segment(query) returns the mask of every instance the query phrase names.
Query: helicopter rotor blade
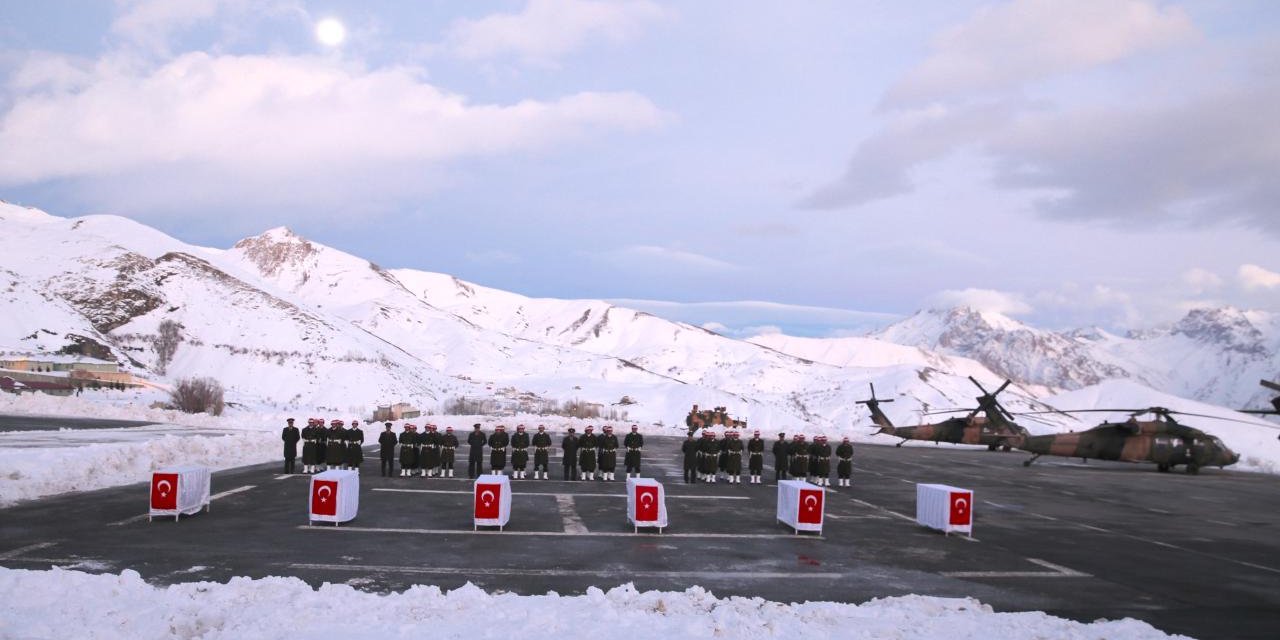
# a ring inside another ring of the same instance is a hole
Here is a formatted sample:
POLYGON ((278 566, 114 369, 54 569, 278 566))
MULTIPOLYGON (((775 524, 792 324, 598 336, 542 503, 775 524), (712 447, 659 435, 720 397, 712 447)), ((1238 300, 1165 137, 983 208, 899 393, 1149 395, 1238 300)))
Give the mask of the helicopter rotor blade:
POLYGON ((1280 384, 1264 379, 1265 380, 1260 380, 1260 384, 1264 387, 1274 391, 1280 392, 1280 384))
POLYGON ((1141 415, 1145 413, 1153 413, 1152 409, 1158 409, 1154 413, 1160 414, 1183 415, 1252 425, 1257 426, 1280 429, 1280 426, 1275 426, 1264 424, 1259 421, 1250 421, 1205 414, 1176 411, 1158 407, 1139 410, 1129 409, 1102 408, 1096 409, 1064 409, 1052 411, 1045 411, 1023 412, 1018 415, 1046 414, 1051 413, 1063 413, 1067 414, 1095 412, 1100 413, 1127 413, 1133 416, 1141 415))

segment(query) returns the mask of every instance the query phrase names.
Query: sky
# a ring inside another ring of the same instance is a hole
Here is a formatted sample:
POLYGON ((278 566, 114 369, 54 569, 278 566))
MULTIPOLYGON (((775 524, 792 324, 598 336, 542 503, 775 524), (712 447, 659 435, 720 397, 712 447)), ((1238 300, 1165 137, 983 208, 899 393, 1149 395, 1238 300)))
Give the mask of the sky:
POLYGON ((436 271, 530 296, 609 299, 739 336, 779 329, 801 335, 852 335, 920 309, 967 305, 1051 329, 1096 325, 1119 331, 1174 321, 1194 307, 1227 305, 1280 312, 1280 7, 1269 1, 1014 0, 1010 2, 804 2, 524 0, 502 2, 235 0, 0 0, 0 198, 64 216, 115 214, 134 218, 193 244, 223 247, 277 225, 388 267, 436 271))

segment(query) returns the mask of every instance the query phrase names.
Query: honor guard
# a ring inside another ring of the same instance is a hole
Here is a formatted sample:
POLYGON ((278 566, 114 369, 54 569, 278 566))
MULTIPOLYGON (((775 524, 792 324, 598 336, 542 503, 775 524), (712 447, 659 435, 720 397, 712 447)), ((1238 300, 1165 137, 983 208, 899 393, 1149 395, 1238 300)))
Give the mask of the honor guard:
POLYGON ((617 457, 617 451, 619 444, 617 437, 613 433, 613 426, 603 426, 603 434, 598 441, 599 447, 598 460, 602 481, 615 481, 615 476, 617 457))
POLYGON ((805 436, 801 434, 795 434, 789 447, 789 476, 797 479, 806 477, 808 473, 808 447, 805 441, 805 436))
POLYGON ((454 477, 455 450, 459 445, 459 441, 455 434, 452 427, 446 427, 445 433, 441 438, 441 452, 440 471, 441 477, 454 477))
POLYGON ((786 434, 780 432, 777 439, 772 446, 772 451, 774 460, 775 474, 775 481, 786 479, 788 477, 789 465, 789 456, 790 446, 786 439, 786 434))
POLYGON ((820 486, 830 486, 829 478, 830 474, 830 461, 832 450, 825 435, 818 435, 810 449, 810 467, 816 484, 820 486))
POLYGON ((718 452, 716 469, 718 474, 723 473, 727 474, 729 430, 726 430, 718 443, 718 452))
POLYGON ((596 459, 597 437, 593 432, 594 426, 588 425, 578 443, 578 459, 581 480, 592 480, 596 478, 596 459))
POLYGON ((572 480, 578 480, 578 473, 577 460, 579 441, 574 428, 570 427, 562 441, 561 447, 563 472, 563 479, 567 481, 572 480))
POLYGON ((532 442, 534 449, 534 479, 538 479, 541 472, 541 479, 545 480, 549 479, 548 475, 549 457, 550 449, 552 442, 550 435, 546 433, 545 426, 539 424, 537 432, 533 435, 532 442))
POLYGON ((727 474, 727 479, 729 483, 740 483, 743 444, 740 439, 737 430, 728 431, 725 443, 726 447, 726 461, 725 470, 727 474))
POLYGON ((281 438, 283 442, 284 474, 292 474, 294 470, 297 453, 297 445, 301 438, 301 434, 298 428, 294 426, 295 418, 286 418, 286 426, 282 430, 281 438))
POLYGON ((490 455, 491 473, 495 475, 504 475, 504 471, 507 461, 508 447, 510 443, 510 436, 506 433, 504 425, 498 425, 494 433, 489 436, 488 443, 490 450, 490 455))
POLYGON ((842 486, 846 487, 851 486, 850 482, 852 467, 853 448, 849 438, 844 436, 841 444, 836 448, 835 453, 838 460, 837 466, 838 486, 842 486))
POLYGON ((746 447, 748 454, 748 467, 751 484, 760 484, 763 467, 764 442, 760 435, 760 430, 755 430, 752 438, 748 440, 746 447))
POLYGON ((313 471, 318 469, 320 471, 327 470, 327 443, 329 431, 325 426, 323 418, 316 418, 316 427, 313 432, 317 447, 317 455, 316 466, 313 471))
POLYGON ((405 424, 399 437, 400 451, 401 476, 412 476, 417 466, 418 459, 416 425, 410 424, 405 424))
POLYGON ((481 431, 481 424, 477 423, 473 425, 473 430, 469 435, 467 441, 469 445, 469 466, 468 473, 470 478, 478 478, 482 471, 483 449, 487 441, 485 434, 481 431))
POLYGON ((641 469, 641 459, 643 444, 643 437, 638 431, 638 425, 632 425, 630 433, 626 435, 623 441, 623 445, 626 449, 624 459, 626 469, 627 477, 632 477, 633 472, 638 479, 640 477, 641 469))
POLYGON ((364 435, 363 430, 359 428, 359 420, 353 420, 350 428, 346 430, 346 442, 345 463, 347 467, 358 471, 363 461, 363 451, 364 435))
POLYGON ((681 451, 683 455, 683 471, 684 483, 695 483, 698 476, 698 466, 699 442, 693 438, 693 433, 689 433, 681 446, 681 451))
POLYGON ((379 434, 380 471, 380 475, 390 477, 394 475, 394 465, 395 447, 398 441, 396 434, 392 430, 392 422, 384 422, 384 432, 379 434))
POLYGON ((427 423, 423 436, 419 439, 422 444, 420 467, 422 468, 424 477, 435 477, 439 469, 441 458, 440 454, 441 436, 436 425, 427 423))
POLYGON ((326 452, 326 463, 329 468, 342 468, 345 461, 345 439, 346 435, 343 427, 344 421, 335 419, 330 422, 331 427, 328 431, 327 435, 326 452))
POLYGON ((302 452, 302 456, 304 468, 304 473, 313 473, 319 461, 317 454, 316 431, 314 418, 309 418, 307 422, 307 426, 301 430, 301 436, 303 444, 302 452))
POLYGON ((716 483, 719 446, 714 433, 704 428, 699 447, 699 478, 705 482, 716 483))
POLYGON ((528 462, 528 448, 530 444, 530 437, 526 431, 526 427, 522 424, 517 426, 516 433, 511 437, 513 478, 524 479, 528 462))

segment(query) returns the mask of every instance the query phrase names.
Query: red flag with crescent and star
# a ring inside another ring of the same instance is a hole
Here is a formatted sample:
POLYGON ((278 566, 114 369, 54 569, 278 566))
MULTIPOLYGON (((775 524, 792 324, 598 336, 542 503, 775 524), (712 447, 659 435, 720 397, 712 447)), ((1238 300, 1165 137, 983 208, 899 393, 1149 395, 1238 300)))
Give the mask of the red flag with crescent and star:
POLYGON ((151 485, 151 509, 177 509, 178 473, 154 473, 151 485))
POLYGON ((972 494, 967 492, 952 492, 950 495, 950 504, 949 525, 970 525, 972 516, 972 494))
POLYGON ((822 524, 823 518, 823 507, 824 491, 815 489, 801 489, 799 497, 799 512, 797 520, 799 523, 810 524, 822 524))
POLYGON ((337 497, 338 485, 336 481, 326 480, 313 480, 312 485, 311 508, 312 515, 336 516, 337 506, 337 497))
POLYGON ((636 509, 635 520, 641 522, 651 522, 659 520, 658 497, 658 488, 655 486, 639 485, 636 488, 636 494, 635 499, 636 509))
POLYGON ((502 485, 496 483, 492 484, 476 484, 475 491, 474 518, 479 519, 500 519, 500 502, 502 485))

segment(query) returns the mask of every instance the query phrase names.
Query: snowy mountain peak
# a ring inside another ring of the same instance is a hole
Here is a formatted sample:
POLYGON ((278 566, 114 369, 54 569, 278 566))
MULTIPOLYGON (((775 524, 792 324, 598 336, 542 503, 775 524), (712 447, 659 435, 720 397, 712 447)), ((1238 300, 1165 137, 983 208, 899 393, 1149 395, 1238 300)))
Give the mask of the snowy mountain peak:
POLYGON ((317 248, 311 242, 296 234, 286 227, 276 227, 256 236, 244 239, 236 243, 233 248, 242 252, 245 258, 254 265, 263 276, 272 277, 279 275, 285 268, 299 265, 317 253, 317 248))
POLYGON ((1233 307, 1193 309, 1173 327, 1172 333, 1183 335, 1199 342, 1219 345, 1222 348, 1245 353, 1260 353, 1264 351, 1263 334, 1249 319, 1245 312, 1233 307))

